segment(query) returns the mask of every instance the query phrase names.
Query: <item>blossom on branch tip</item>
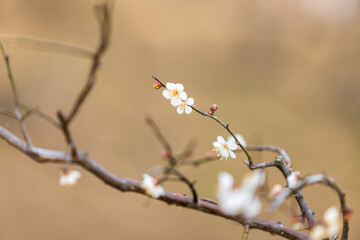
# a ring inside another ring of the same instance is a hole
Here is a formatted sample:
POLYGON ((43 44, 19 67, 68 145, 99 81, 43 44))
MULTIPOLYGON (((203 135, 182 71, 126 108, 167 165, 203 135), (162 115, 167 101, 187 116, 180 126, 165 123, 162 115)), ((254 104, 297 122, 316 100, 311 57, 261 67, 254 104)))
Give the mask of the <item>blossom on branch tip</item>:
POLYGON ((229 156, 232 158, 236 158, 236 156, 234 152, 233 151, 237 149, 237 146, 235 142, 233 141, 229 141, 225 142, 224 138, 220 136, 218 136, 217 139, 217 141, 213 142, 214 150, 220 158, 221 159, 225 158, 226 160, 229 156))
POLYGON ((67 169, 62 172, 60 177, 59 184, 62 186, 70 186, 74 185, 81 176, 81 173, 79 171, 73 170, 69 170, 67 169))
POLYGON ((187 100, 183 100, 179 106, 177 107, 177 111, 180 115, 181 114, 185 111, 186 114, 190 114, 192 112, 192 108, 191 107, 194 103, 194 99, 192 98, 188 98, 187 100))
MULTIPOLYGON (((244 147, 246 147, 246 145, 247 145, 245 140, 243 136, 242 135, 237 133, 236 135, 235 133, 235 136, 239 143, 244 147)), ((234 137, 230 135, 227 139, 227 141, 234 141, 236 143, 235 139, 234 137)))
POLYGON ((166 86, 166 91, 165 89, 162 93, 165 98, 170 100, 172 105, 176 107, 180 105, 182 102, 182 101, 187 99, 187 95, 186 92, 183 91, 184 89, 183 85, 178 83, 177 84, 171 83, 167 83, 166 86))
POLYGON ((165 192, 161 185, 158 185, 158 181, 149 175, 147 174, 143 174, 143 177, 142 186, 145 190, 148 195, 154 198, 158 198, 164 194, 165 192))
POLYGON ((261 203, 259 198, 255 194, 256 190, 263 184, 264 180, 264 176, 262 172, 257 170, 247 176, 243 181, 242 187, 234 188, 234 180, 231 174, 225 172, 221 172, 218 176, 219 185, 218 190, 218 197, 221 210, 226 214, 233 216, 237 215, 242 214, 247 217, 253 217, 259 214, 261 207, 261 203))
POLYGON ((300 173, 299 171, 295 171, 293 172, 289 175, 288 175, 287 179, 288 187, 292 189, 296 188, 301 179, 300 178, 300 173))

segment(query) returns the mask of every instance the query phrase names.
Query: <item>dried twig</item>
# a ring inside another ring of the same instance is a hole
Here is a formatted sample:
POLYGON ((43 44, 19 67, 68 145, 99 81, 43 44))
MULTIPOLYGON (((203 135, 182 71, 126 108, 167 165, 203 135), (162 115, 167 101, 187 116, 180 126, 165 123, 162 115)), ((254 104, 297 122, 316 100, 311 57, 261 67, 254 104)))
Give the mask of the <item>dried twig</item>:
POLYGON ((27 144, 27 148, 31 148, 32 145, 30 137, 28 133, 25 125, 23 122, 21 111, 19 109, 19 104, 18 95, 15 83, 13 76, 11 67, 10 63, 10 59, 8 55, 7 55, 1 40, 0 41, 0 50, 2 54, 6 64, 8 76, 9 82, 10 80, 13 95, 14 107, 14 114, 16 117, 19 123, 22 134, 27 144))

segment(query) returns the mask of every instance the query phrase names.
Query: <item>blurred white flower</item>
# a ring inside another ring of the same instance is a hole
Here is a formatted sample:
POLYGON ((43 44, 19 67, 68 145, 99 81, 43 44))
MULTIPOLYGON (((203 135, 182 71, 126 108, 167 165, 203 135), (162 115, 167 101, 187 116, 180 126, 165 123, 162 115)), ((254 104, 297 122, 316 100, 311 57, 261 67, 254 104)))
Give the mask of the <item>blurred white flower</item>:
POLYGON ((326 210, 323 217, 324 223, 326 224, 327 228, 327 233, 329 237, 331 237, 336 234, 340 231, 340 214, 338 208, 335 206, 333 206, 326 210))
POLYGON ((312 230, 310 235, 311 239, 316 240, 321 240, 325 238, 326 238, 326 229, 325 227, 321 225, 316 225, 318 226, 315 226, 312 230))
POLYGON ((194 99, 192 98, 188 98, 187 100, 183 100, 179 106, 177 107, 177 111, 180 115, 181 114, 185 111, 185 113, 190 114, 192 112, 192 108, 189 106, 192 106, 194 103, 194 99))
POLYGON ((279 184, 275 184, 271 190, 269 194, 269 197, 272 198, 273 198, 279 195, 283 189, 283 187, 279 184))
POLYGON ((314 227, 310 236, 315 240, 318 240, 326 238, 332 238, 334 235, 339 233, 340 229, 341 220, 340 213, 337 207, 333 206, 326 210, 323 217, 323 223, 322 225, 320 224, 314 227))
POLYGON ((142 186, 145 190, 148 195, 153 197, 154 198, 158 198, 164 194, 165 192, 161 185, 158 185, 158 183, 156 179, 147 174, 143 174, 143 177, 142 186))
POLYGON ((235 142, 233 141, 229 141, 225 142, 224 138, 220 136, 218 136, 217 139, 217 141, 213 142, 214 150, 221 159, 225 158, 226 160, 229 156, 232 158, 236 158, 236 156, 234 152, 232 151, 237 149, 237 146, 235 142))
MULTIPOLYGON (((237 139, 242 146, 246 147, 246 142, 244 138, 241 134, 235 134, 236 139, 237 139)), ((233 136, 230 135, 227 139, 227 141, 234 141, 236 144, 236 142, 233 136)))
POLYGON ((81 176, 81 173, 79 171, 73 170, 64 170, 61 174, 59 184, 62 186, 70 186, 74 185, 81 176))
POLYGON ((289 175, 288 175, 287 179, 288 187, 292 189, 296 188, 300 180, 300 173, 299 171, 295 171, 293 172, 289 175))
POLYGON ((167 83, 166 86, 167 90, 166 88, 162 93, 165 98, 171 100, 171 104, 176 107, 180 105, 182 102, 182 101, 187 99, 187 94, 183 91, 184 89, 183 85, 178 83, 177 84, 171 83, 167 83))
POLYGON ((234 188, 233 183, 234 182, 233 178, 230 174, 225 172, 221 172, 218 177, 219 184, 218 191, 218 198, 220 203, 220 207, 222 211, 226 214, 233 216, 237 215, 242 214, 247 217, 253 217, 259 214, 261 207, 261 203, 259 199, 255 194, 255 193, 259 186, 261 186, 264 180, 263 174, 259 171, 253 171, 249 176, 244 179, 242 187, 238 188, 234 188))

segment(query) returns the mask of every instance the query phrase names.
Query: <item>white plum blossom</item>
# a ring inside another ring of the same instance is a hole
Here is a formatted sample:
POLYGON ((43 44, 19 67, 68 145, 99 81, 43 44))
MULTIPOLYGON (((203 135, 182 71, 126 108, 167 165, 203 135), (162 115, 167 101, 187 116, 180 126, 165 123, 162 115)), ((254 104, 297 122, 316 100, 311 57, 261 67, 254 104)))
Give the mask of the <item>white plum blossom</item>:
POLYGON ((323 223, 321 226, 320 224, 314 227, 310 236, 315 240, 318 240, 326 238, 330 238, 339 233, 340 229, 340 224, 341 220, 340 213, 337 207, 333 206, 326 210, 323 217, 323 223))
POLYGON ((292 189, 296 188, 300 180, 300 173, 299 171, 295 171, 293 172, 289 175, 288 175, 287 179, 288 187, 292 189))
POLYGON ((326 229, 325 227, 321 225, 316 225, 318 226, 315 226, 312 230, 310 235, 311 239, 316 240, 321 240, 325 238, 326 238, 326 229))
POLYGON ((187 99, 187 96, 186 92, 183 91, 184 89, 183 85, 179 83, 176 84, 167 82, 169 83, 166 84, 166 88, 162 93, 165 98, 170 100, 172 105, 176 107, 180 105, 182 102, 183 101, 187 99))
POLYGON ((235 142, 233 141, 229 141, 225 142, 224 138, 220 136, 218 136, 217 139, 217 141, 213 142, 214 150, 220 158, 221 159, 225 158, 226 160, 229 156, 232 158, 236 158, 236 156, 234 152, 233 151, 237 149, 237 146, 235 142))
POLYGON ((181 114, 185 111, 186 114, 190 114, 192 112, 192 108, 189 106, 192 106, 194 103, 194 99, 192 98, 188 98, 187 100, 183 100, 179 106, 177 107, 177 111, 180 115, 181 114))
POLYGON ((259 214, 261 207, 261 203, 259 198, 255 194, 256 190, 261 186, 264 180, 264 175, 259 171, 255 171, 244 179, 242 187, 238 188, 233 187, 234 182, 233 178, 231 174, 225 172, 221 172, 218 177, 219 184, 218 193, 218 197, 220 205, 221 210, 226 214, 233 216, 237 215, 242 214, 247 217, 253 217, 259 214))
POLYGON ((79 171, 73 170, 65 170, 61 173, 59 183, 62 186, 70 186, 74 185, 81 176, 81 173, 79 171))
MULTIPOLYGON (((246 147, 246 142, 244 138, 241 134, 235 134, 235 136, 236 138, 243 147, 246 147)), ((236 144, 236 142, 233 136, 230 135, 227 139, 227 141, 234 141, 236 144)))
POLYGON ((147 174, 143 174, 143 177, 142 186, 145 190, 148 195, 154 198, 158 198, 164 194, 165 192, 165 191, 160 184, 159 186, 158 183, 156 179, 147 174))
POLYGON ((336 234, 340 231, 340 214, 338 208, 335 206, 333 206, 326 210, 323 217, 324 223, 326 224, 327 228, 327 233, 329 237, 331 237, 336 234))

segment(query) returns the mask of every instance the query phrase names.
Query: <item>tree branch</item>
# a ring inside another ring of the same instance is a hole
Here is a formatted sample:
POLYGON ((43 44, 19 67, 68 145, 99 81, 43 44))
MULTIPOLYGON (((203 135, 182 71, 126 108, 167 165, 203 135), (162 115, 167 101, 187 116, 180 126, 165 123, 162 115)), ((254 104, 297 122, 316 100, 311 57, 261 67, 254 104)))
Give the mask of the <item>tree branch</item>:
MULTIPOLYGON (((245 218, 242 216, 229 216, 223 213, 218 205, 206 200, 199 200, 197 205, 193 203, 193 198, 180 195, 168 192, 167 192, 157 200, 162 201, 170 205, 176 205, 202 212, 228 219, 241 224, 249 226, 249 229, 259 229, 286 238, 295 240, 310 239, 307 235, 300 233, 282 225, 282 224, 266 220, 255 218, 245 218)), ((78 158, 73 160, 70 164, 75 164, 80 166, 94 175, 108 185, 123 192, 134 192, 139 194, 146 195, 145 190, 141 187, 141 183, 134 180, 119 177, 111 173, 98 163, 90 158, 86 153, 78 151, 78 158)), ((0 137, 13 147, 14 147, 28 156, 37 162, 42 163, 57 163, 63 164, 68 162, 69 155, 64 151, 57 151, 33 147, 32 149, 28 149, 25 142, 24 142, 7 130, 0 126, 0 137)))

